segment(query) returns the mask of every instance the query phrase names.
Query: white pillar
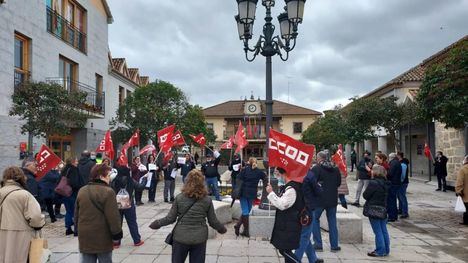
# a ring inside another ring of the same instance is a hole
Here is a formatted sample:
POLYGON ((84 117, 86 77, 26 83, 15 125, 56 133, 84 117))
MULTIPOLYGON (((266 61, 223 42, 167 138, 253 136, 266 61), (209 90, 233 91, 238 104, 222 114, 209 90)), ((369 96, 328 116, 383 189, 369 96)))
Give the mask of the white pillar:
POLYGON ((379 136, 378 139, 378 150, 388 155, 387 144, 387 136, 379 136))

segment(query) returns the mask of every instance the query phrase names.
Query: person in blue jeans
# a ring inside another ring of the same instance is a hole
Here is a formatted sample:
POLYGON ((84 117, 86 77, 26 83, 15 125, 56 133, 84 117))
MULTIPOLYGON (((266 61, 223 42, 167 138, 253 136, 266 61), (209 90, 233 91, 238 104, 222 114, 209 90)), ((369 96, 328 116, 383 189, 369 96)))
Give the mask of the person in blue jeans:
POLYGON ((212 189, 212 191, 215 196, 216 200, 220 201, 221 200, 218 187, 218 181, 220 177, 219 171, 218 170, 218 166, 221 159, 221 154, 217 151, 213 152, 215 153, 208 152, 206 155, 206 162, 202 164, 201 168, 202 172, 205 177, 205 181, 208 188, 208 189, 212 189), (215 156, 215 158, 212 157, 215 156))
POLYGON ((323 151, 317 154, 317 165, 312 168, 312 173, 314 173, 317 178, 318 185, 322 188, 322 192, 317 200, 318 204, 313 213, 313 220, 312 224, 313 232, 314 246, 317 251, 323 251, 323 247, 321 235, 320 222, 320 217, 325 210, 329 228, 329 237, 332 252, 340 251, 341 249, 338 243, 339 237, 336 216, 338 201, 338 188, 341 184, 341 175, 338 168, 329 160, 327 152, 323 151))
POLYGON ((252 207, 253 201, 257 198, 258 186, 259 181, 263 179, 263 185, 267 184, 266 174, 257 168, 257 159, 253 157, 250 157, 247 166, 241 172, 237 177, 242 181, 242 185, 240 187, 240 203, 241 207, 242 215, 240 219, 234 227, 236 236, 243 235, 241 236, 249 237, 249 217, 252 207), (240 233, 240 228, 243 224, 243 231, 244 232, 240 233))
POLYGON ((409 160, 405 158, 403 152, 397 152, 397 157, 401 164, 402 170, 401 178, 402 184, 400 190, 398 194, 398 213, 402 215, 399 217, 403 219, 409 217, 408 207, 408 203, 406 194, 409 182, 409 173, 408 168, 409 164, 409 160))
MULTIPOLYGON (((380 207, 386 210, 387 204, 388 192, 391 184, 386 179, 386 171, 384 167, 379 165, 374 165, 372 169, 372 177, 373 177, 363 195, 363 196, 366 201, 365 207, 380 207)), ((388 256, 390 252, 390 240, 387 228, 387 216, 384 212, 382 218, 370 217, 369 218, 370 223, 375 236, 375 245, 376 247, 374 251, 368 253, 368 256, 373 257, 379 257, 388 256)))
POLYGON ((65 177, 68 179, 68 183, 72 189, 72 194, 67 197, 63 197, 63 202, 66 211, 65 218, 66 235, 74 234, 76 236, 78 235, 77 230, 77 226, 74 226, 74 217, 75 205, 76 200, 78 192, 82 185, 82 181, 80 177, 79 171, 77 167, 78 163, 78 158, 68 158, 66 161, 66 166, 62 169, 61 173, 61 177, 65 177), (72 231, 72 225, 75 228, 72 231))
MULTIPOLYGON (((310 170, 304 179, 302 187, 304 198, 306 208, 308 213, 311 220, 313 220, 313 211, 319 204, 318 196, 321 194, 322 190, 317 181, 317 176, 310 170)), ((311 237, 313 227, 311 222, 309 225, 303 225, 302 228, 299 248, 295 250, 295 255, 298 259, 302 259, 305 252, 307 256, 309 263, 320 263, 324 261, 322 259, 318 259, 313 244, 312 246, 311 237)))

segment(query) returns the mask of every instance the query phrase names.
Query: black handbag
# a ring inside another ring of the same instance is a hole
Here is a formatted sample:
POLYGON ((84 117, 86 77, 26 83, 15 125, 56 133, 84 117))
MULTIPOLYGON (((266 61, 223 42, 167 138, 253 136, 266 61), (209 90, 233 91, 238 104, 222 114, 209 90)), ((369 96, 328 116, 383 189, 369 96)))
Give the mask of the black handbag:
POLYGON ((176 227, 179 223, 181 220, 185 215, 193 206, 197 201, 196 199, 190 206, 185 212, 185 213, 180 216, 177 221, 176 224, 173 229, 167 236, 165 240, 165 244, 166 243, 169 245, 173 245, 173 234, 176 227))
POLYGON ((385 219, 387 216, 387 211, 386 207, 377 205, 366 205, 368 204, 364 205, 363 214, 365 216, 370 218, 379 219, 385 219))

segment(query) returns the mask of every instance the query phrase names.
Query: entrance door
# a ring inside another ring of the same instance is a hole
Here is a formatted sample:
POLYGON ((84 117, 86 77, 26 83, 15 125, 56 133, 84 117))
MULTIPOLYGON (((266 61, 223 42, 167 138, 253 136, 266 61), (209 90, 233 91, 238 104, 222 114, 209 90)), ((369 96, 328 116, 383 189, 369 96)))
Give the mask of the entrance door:
POLYGON ((48 142, 49 140, 49 148, 58 156, 64 161, 67 159, 72 157, 72 149, 71 145, 72 137, 70 136, 50 136, 48 142))

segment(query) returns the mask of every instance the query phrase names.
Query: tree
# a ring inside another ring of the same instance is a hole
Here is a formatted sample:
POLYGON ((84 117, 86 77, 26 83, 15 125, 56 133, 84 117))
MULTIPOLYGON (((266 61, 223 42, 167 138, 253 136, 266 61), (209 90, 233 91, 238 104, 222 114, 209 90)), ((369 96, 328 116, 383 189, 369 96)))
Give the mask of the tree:
POLYGON ((330 149, 331 146, 337 144, 342 143, 347 141, 346 136, 346 127, 341 114, 341 110, 340 106, 336 106, 334 110, 324 111, 325 115, 313 123, 303 132, 302 137, 302 141, 309 144, 313 144, 319 149, 330 149))
POLYGON ((366 140, 374 137, 374 132, 373 127, 377 124, 379 116, 378 117, 379 111, 376 106, 379 104, 379 99, 371 97, 372 98, 363 98, 356 97, 352 98, 352 102, 342 109, 341 112, 343 121, 346 128, 345 135, 347 142, 358 142, 366 140))
POLYGON ((159 80, 142 87, 137 88, 123 103, 117 111, 117 116, 110 121, 110 125, 115 130, 112 135, 114 140, 118 143, 122 143, 126 141, 138 127, 140 131, 140 142, 145 143, 149 139, 157 143, 157 131, 171 124, 175 124, 186 137, 190 133, 195 133, 204 132, 207 136, 207 141, 212 141, 215 139, 213 133, 208 130, 201 106, 195 105, 190 105, 185 94, 182 90, 167 82, 159 80))
POLYGON ((57 84, 51 84, 42 82, 34 83, 23 83, 16 87, 12 97, 13 105, 9 113, 10 116, 19 116, 21 120, 25 121, 21 128, 22 134, 29 133, 29 152, 31 149, 33 136, 41 136, 46 137, 53 134, 63 135, 70 134, 71 128, 80 128, 84 127, 87 117, 84 113, 79 110, 84 104, 86 100, 86 93, 76 90, 68 92, 61 86, 57 84))
POLYGON ((468 122, 468 42, 464 41, 460 46, 453 49, 447 58, 439 63, 433 65, 427 69, 424 79, 417 96, 417 101, 419 105, 421 117, 426 120, 430 120, 434 119, 443 123, 448 127, 459 129, 464 128, 468 122))

